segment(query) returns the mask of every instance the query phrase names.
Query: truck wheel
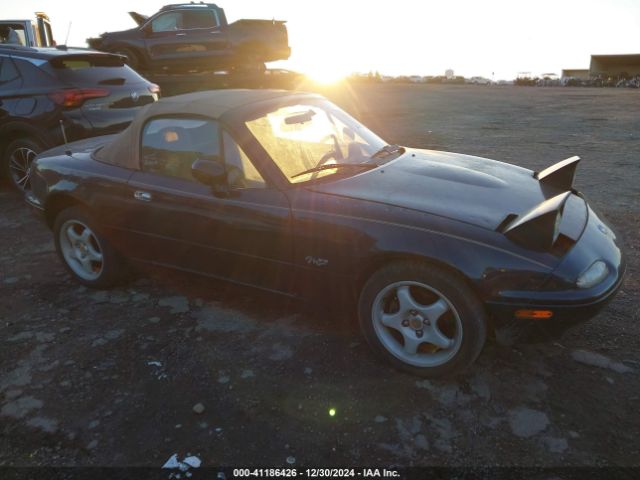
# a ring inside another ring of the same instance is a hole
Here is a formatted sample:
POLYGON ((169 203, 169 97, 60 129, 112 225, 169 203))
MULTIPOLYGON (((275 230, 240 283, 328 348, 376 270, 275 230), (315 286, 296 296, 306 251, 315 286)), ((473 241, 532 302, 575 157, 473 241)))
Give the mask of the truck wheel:
POLYGON ((78 282, 92 288, 105 288, 113 286, 124 276, 125 269, 123 260, 100 232, 98 226, 85 209, 75 205, 62 211, 56 217, 53 230, 56 249, 66 268, 78 282))
POLYGON ((424 377, 438 377, 456 374, 471 365, 480 353, 486 340, 486 320, 483 306, 473 291, 456 274, 432 265, 412 262, 399 262, 387 265, 372 275, 361 292, 358 308, 361 329, 367 341, 377 355, 400 370, 424 377))
POLYGON ((36 155, 44 150, 44 146, 39 142, 34 139, 28 138, 20 138, 10 143, 6 149, 2 164, 3 176, 9 179, 11 185, 16 189, 20 191, 25 191, 30 189, 30 172, 31 164, 36 155))
POLYGON ((139 70, 141 63, 136 53, 131 49, 124 47, 117 49, 114 53, 121 55, 126 57, 126 64, 134 70, 139 70))

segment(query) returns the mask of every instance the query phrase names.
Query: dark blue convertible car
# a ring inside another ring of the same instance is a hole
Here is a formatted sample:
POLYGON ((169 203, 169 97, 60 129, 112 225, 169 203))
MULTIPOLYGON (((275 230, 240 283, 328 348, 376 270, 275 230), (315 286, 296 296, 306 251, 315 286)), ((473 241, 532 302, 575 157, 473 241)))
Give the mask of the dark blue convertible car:
POLYGON ((390 145, 320 95, 278 91, 225 90, 172 97, 147 106, 123 133, 68 144, 40 155, 34 163, 28 200, 52 229, 61 260, 78 281, 90 287, 106 288, 121 279, 127 263, 151 264, 198 273, 287 295, 319 297, 328 303, 345 294, 356 303, 361 330, 374 351, 400 369, 426 376, 450 375, 470 365, 481 352, 488 332, 503 325, 530 325, 556 332, 592 316, 614 295, 622 281, 625 264, 616 236, 572 185, 579 158, 570 158, 539 172, 478 157, 390 145))

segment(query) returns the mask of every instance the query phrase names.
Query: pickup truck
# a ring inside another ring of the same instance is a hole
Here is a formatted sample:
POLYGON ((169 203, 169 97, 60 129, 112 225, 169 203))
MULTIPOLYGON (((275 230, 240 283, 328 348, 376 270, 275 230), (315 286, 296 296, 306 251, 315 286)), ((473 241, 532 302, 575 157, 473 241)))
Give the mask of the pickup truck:
POLYGON ((15 45, 29 47, 49 47, 57 45, 53 39, 50 21, 47 15, 41 12, 35 12, 36 19, 34 23, 32 20, 0 20, 0 44, 9 45, 15 45))
POLYGON ((243 69, 264 71, 266 62, 287 59, 290 54, 287 30, 283 21, 267 20, 239 20, 229 25, 223 9, 214 4, 192 3, 166 5, 150 18, 135 12, 128 12, 138 25, 130 30, 104 33, 100 37, 87 39, 88 45, 92 48, 125 56, 130 67, 142 71, 170 71, 181 72, 197 70, 206 71, 243 69))

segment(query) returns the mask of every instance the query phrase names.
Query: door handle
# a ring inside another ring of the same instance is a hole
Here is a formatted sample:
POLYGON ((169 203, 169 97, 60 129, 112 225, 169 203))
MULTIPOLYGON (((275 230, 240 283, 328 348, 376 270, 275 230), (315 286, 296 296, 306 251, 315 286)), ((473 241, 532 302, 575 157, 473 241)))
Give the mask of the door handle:
POLYGON ((146 202, 150 202, 152 200, 152 196, 151 193, 143 191, 136 191, 134 194, 134 198, 137 200, 146 202))
POLYGON ((184 33, 176 33, 176 36, 185 36, 188 34, 184 33))

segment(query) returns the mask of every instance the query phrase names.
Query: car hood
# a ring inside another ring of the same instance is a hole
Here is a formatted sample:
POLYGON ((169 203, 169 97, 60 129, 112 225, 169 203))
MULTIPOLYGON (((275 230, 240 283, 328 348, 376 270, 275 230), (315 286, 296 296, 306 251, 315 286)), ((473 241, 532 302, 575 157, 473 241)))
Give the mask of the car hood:
POLYGON ((100 38, 114 40, 122 38, 123 39, 130 39, 139 35, 140 35, 140 27, 135 27, 130 29, 120 31, 106 32, 100 35, 100 38))
POLYGON ((371 201, 426 212, 464 222, 494 231, 509 214, 521 215, 547 199, 561 193, 556 189, 543 185, 535 179, 531 170, 497 161, 467 155, 428 150, 408 149, 403 155, 379 168, 333 182, 315 185, 311 189, 317 192, 371 201))

